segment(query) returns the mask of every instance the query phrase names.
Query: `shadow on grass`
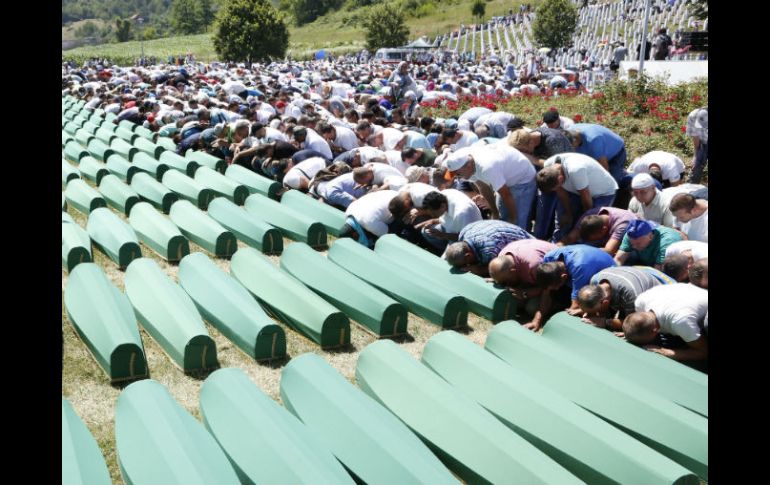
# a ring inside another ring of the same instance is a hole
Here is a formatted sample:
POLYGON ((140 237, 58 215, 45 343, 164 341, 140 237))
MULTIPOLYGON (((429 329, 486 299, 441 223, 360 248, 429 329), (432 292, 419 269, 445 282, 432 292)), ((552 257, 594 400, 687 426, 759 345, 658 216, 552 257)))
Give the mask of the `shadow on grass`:
POLYGON ((391 340, 398 344, 407 343, 411 343, 415 341, 415 339, 412 335, 407 332, 407 333, 397 335, 389 336, 382 336, 381 339, 386 339, 391 340))
POLYGON ((350 354, 354 353, 358 351, 358 349, 352 342, 344 346, 332 348, 322 349, 325 352, 332 354, 350 354))

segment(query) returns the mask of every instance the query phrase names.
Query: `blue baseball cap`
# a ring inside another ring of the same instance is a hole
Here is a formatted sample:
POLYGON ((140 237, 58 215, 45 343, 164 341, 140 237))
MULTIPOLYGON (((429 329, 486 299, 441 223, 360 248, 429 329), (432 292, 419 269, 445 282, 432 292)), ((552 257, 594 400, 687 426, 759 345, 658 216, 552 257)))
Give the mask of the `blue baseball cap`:
POLYGON ((628 225, 626 234, 627 234, 629 238, 635 239, 646 235, 651 233, 655 229, 659 226, 657 223, 650 221, 638 219, 636 220, 632 220, 628 225))

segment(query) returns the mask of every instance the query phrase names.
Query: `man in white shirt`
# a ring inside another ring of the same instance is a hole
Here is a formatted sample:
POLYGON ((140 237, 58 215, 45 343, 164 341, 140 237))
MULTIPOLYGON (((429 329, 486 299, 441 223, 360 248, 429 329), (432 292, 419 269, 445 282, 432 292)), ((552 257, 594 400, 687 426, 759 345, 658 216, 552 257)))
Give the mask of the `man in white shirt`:
POLYGON ((677 194, 670 200, 669 209, 675 218, 674 227, 678 229, 687 235, 688 239, 697 241, 708 242, 708 200, 696 199, 692 194, 677 194))
POLYGON ((469 147, 479 139, 475 133, 469 131, 452 129, 445 129, 441 136, 443 140, 440 144, 445 145, 449 145, 452 151, 456 151, 462 148, 469 147))
POLYGON ((442 252, 450 241, 457 241, 460 231, 470 223, 482 220, 481 212, 473 201, 463 193, 455 189, 446 189, 440 192, 432 191, 425 195, 422 202, 423 210, 431 219, 422 222, 416 225, 414 229, 421 229, 423 235, 428 242, 442 252))
POLYGON ((546 128, 568 130, 574 125, 574 121, 567 117, 561 116, 557 110, 548 110, 543 115, 543 122, 539 127, 546 128))
POLYGON ((485 197, 490 205, 496 205, 500 219, 527 229, 529 225, 529 216, 536 194, 535 169, 526 157, 520 152, 504 143, 499 143, 494 145, 469 147, 458 151, 449 156, 445 163, 448 170, 456 176, 473 181, 480 181, 488 184, 495 193, 495 201, 486 193, 485 197))
MULTIPOLYGON (((577 219, 586 211, 596 206, 603 207, 612 206, 618 186, 617 182, 601 164, 589 156, 577 153, 563 153, 551 157, 545 160, 543 169, 537 173, 537 186, 544 193, 556 191, 557 199, 555 226, 553 237, 554 242, 561 240, 570 230, 577 219)), ((536 219, 536 225, 548 223, 547 218, 551 215, 539 213, 536 219)))
POLYGON ((628 168, 629 172, 634 174, 647 173, 655 176, 656 173, 662 180, 663 187, 676 186, 682 183, 685 170, 684 162, 680 158, 673 154, 668 152, 656 150, 635 159, 628 168))
POLYGON ((379 159, 374 158, 369 164, 353 169, 354 178, 355 182, 361 186, 372 186, 374 191, 387 189, 398 190, 407 183, 406 178, 395 168, 386 163, 380 163, 379 159))
POLYGON ((398 193, 392 190, 383 190, 367 194, 350 203, 346 211, 346 223, 348 227, 340 237, 351 236, 359 243, 368 247, 373 247, 376 239, 388 233, 389 226, 394 219, 389 209, 390 202, 398 193))
POLYGON ((294 140, 299 143, 300 149, 313 150, 322 154, 325 159, 332 160, 333 156, 330 146, 325 139, 312 129, 303 127, 295 127, 292 134, 294 140))
POLYGON ((283 185, 290 188, 307 191, 310 182, 316 174, 327 166, 327 161, 320 157, 311 157, 295 165, 292 161, 288 169, 283 178, 283 185))
POLYGON ((359 140, 352 130, 348 128, 340 126, 335 126, 321 122, 318 127, 318 133, 328 142, 332 149, 332 152, 336 155, 359 147, 359 140))
POLYGON ((702 329, 704 320, 708 312, 708 291, 691 284, 677 283, 677 284, 656 286, 638 296, 635 303, 636 312, 627 316, 623 323, 623 330, 626 340, 637 345, 643 345, 649 350, 679 361, 705 361, 708 356, 708 343, 702 329), (681 338, 687 345, 683 348, 666 348, 656 345, 647 345, 654 341, 659 334, 665 334, 681 338))
POLYGON ((667 247, 662 267, 663 272, 673 278, 678 282, 686 282, 690 281, 690 271, 696 263, 702 260, 707 260, 708 256, 708 244, 703 242, 697 241, 686 240, 674 243, 667 247))

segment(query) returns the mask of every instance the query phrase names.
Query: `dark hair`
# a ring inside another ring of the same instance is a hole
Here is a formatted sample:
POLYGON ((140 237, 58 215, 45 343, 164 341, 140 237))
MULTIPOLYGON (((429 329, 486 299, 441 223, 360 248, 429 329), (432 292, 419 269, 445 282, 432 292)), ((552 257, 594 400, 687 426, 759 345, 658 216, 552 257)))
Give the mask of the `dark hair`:
POLYGON ((265 126, 265 125, 259 122, 256 122, 251 125, 250 133, 253 137, 256 133, 266 127, 265 126))
POLYGON ((590 284, 585 286, 584 286, 579 290, 577 300, 580 305, 590 308, 595 308, 601 301, 604 297, 604 292, 600 286, 590 284))
POLYGON ((269 167, 269 175, 277 181, 282 183, 285 173, 286 169, 291 162, 291 159, 282 159, 278 160, 272 160, 269 167))
POLYGON ((358 111, 352 108, 351 108, 347 110, 346 110, 344 114, 345 117, 353 117, 357 122, 360 118, 358 111))
POLYGON ((536 270, 536 285, 540 288, 547 288, 561 282, 561 275, 563 274, 561 266, 558 262, 548 262, 546 263, 541 263, 536 270))
POLYGON ((447 129, 446 129, 442 132, 442 136, 445 138, 451 138, 455 137, 457 133, 457 129, 451 128, 447 129))
POLYGON ((559 114, 557 110, 549 110, 544 113, 542 117, 543 118, 543 122, 547 124, 555 122, 559 120, 559 114))
POLYGON ((423 117, 420 121, 420 126, 423 130, 430 131, 433 126, 435 122, 433 118, 427 117, 423 117))
POLYGON ((663 179, 662 172, 659 168, 655 167, 651 167, 648 172, 651 177, 662 184, 663 183, 663 179))
POLYGON ((687 274, 689 262, 689 258, 683 254, 673 254, 665 257, 662 267, 664 273, 678 281, 683 280, 682 276, 687 274))
POLYGON ((689 278, 690 282, 698 286, 701 284, 703 277, 708 275, 708 258, 704 258, 695 262, 689 270, 689 278))
POLYGON ((388 208, 395 220, 399 220, 403 218, 407 213, 408 209, 405 202, 405 197, 408 192, 403 192, 393 197, 389 203, 388 208))
POLYGON ((423 208, 430 210, 439 210, 443 204, 448 206, 448 201, 447 196, 437 191, 432 191, 425 195, 423 199, 423 208))
MULTIPOLYGON (((558 178, 560 174, 559 166, 554 165, 546 167, 536 174, 537 188, 544 192, 552 192, 559 184, 558 178)), ((560 163, 560 159, 557 158, 557 163, 560 163)))
POLYGON ((507 123, 507 130, 509 131, 513 131, 524 127, 524 122, 521 118, 517 117, 515 117, 507 123))
POLYGON ((316 131, 320 134, 324 134, 332 132, 334 130, 333 126, 325 122, 320 122, 316 127, 316 131))
POLYGON ((601 230, 604 225, 604 220, 600 215, 596 214, 594 215, 588 215, 583 218, 580 223, 579 230, 581 239, 586 240, 591 236, 597 233, 601 230))
POLYGON ((681 193, 675 195, 672 199, 669 206, 669 210, 673 213, 682 210, 686 210, 689 212, 693 210, 696 204, 696 198, 690 194, 681 193))
POLYGON ((414 148, 406 148, 401 151, 401 160, 404 161, 407 159, 414 157, 417 152, 418 151, 414 148))

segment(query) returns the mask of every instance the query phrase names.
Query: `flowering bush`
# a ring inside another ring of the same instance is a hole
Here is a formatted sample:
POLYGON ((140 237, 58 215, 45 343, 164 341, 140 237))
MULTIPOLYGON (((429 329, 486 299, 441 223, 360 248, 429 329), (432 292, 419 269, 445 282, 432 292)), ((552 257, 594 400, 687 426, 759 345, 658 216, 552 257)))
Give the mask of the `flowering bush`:
POLYGON ((536 122, 541 123, 542 114, 555 107, 562 116, 567 116, 579 123, 599 123, 619 134, 625 140, 629 163, 635 158, 653 150, 663 150, 676 154, 689 166, 694 158, 692 142, 685 133, 687 116, 693 110, 708 104, 708 81, 702 81, 669 86, 662 81, 644 77, 630 82, 613 81, 605 85, 601 92, 579 93, 573 89, 549 89, 540 94, 524 93, 506 97, 499 97, 495 95, 469 96, 460 96, 457 101, 439 100, 421 103, 423 114, 436 118, 458 117, 469 108, 479 106, 512 113, 524 120, 528 126, 534 127, 536 122))

